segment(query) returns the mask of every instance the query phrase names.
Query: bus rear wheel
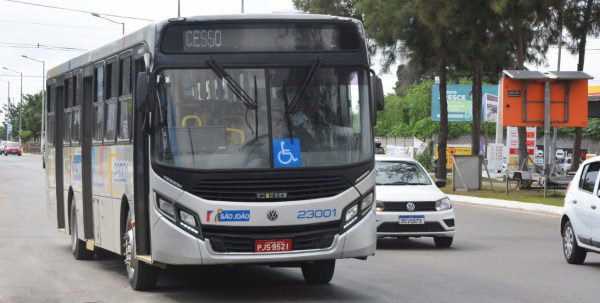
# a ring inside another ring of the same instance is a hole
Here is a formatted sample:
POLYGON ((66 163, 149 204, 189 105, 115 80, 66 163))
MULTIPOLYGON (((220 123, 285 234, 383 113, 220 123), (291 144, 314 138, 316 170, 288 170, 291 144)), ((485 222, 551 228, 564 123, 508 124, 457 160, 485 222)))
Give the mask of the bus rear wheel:
POLYGON ((126 222, 124 238, 125 242, 125 262, 130 286, 135 290, 148 290, 156 287, 159 270, 159 268, 151 265, 139 260, 135 257, 135 232, 131 225, 132 219, 131 209, 128 213, 126 222))
POLYGON ((71 237, 72 251, 73 255, 76 260, 91 260, 94 256, 94 251, 91 251, 86 248, 86 243, 78 238, 78 230, 77 213, 76 206, 74 201, 74 197, 72 197, 71 208, 71 219, 70 217, 71 225, 71 237))
POLYGON ((302 274, 306 282, 310 284, 324 284, 329 283, 332 279, 334 273, 335 265, 335 259, 330 260, 321 260, 315 261, 311 263, 306 262, 301 265, 302 274))

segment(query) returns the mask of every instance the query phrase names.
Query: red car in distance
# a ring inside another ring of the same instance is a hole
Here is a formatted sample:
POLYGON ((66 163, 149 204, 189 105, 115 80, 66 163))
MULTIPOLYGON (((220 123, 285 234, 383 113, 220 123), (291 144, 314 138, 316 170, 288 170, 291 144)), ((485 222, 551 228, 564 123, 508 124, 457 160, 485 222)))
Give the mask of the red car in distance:
POLYGON ((18 142, 8 142, 4 150, 4 155, 7 156, 10 154, 21 156, 22 151, 21 148, 21 147, 18 142))

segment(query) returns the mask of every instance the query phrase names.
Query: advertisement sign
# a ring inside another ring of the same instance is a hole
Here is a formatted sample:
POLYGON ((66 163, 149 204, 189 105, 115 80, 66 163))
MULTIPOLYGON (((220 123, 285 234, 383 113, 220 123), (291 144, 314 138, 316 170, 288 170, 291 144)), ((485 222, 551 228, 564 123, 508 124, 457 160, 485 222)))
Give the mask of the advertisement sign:
MULTIPOLYGON (((567 148, 557 147, 556 153, 555 155, 559 162, 560 163, 561 163, 560 159, 571 159, 572 157, 572 148, 567 148)), ((536 145, 535 159, 535 163, 543 164, 544 162, 544 146, 542 145, 536 145)), ((587 149, 580 149, 580 157, 581 161, 585 161, 586 160, 588 155, 587 153, 587 149)), ((551 158, 551 162, 553 160, 552 156, 551 158)))
MULTIPOLYGON (((446 150, 446 168, 448 169, 452 169, 452 156, 455 155, 471 155, 472 151, 472 147, 447 147, 446 150)), ((435 158, 438 158, 438 148, 436 145, 435 150, 435 158)))
POLYGON ((503 145, 501 144, 489 144, 488 146, 487 165, 489 170, 502 170, 503 166, 503 145))
MULTIPOLYGON (((519 141, 518 132, 518 127, 507 127, 507 146, 509 150, 509 155, 518 156, 518 145, 519 141)), ((526 142, 528 154, 533 157, 535 153, 536 139, 536 127, 526 127, 526 142)))
MULTIPOLYGON (((473 117, 472 112, 472 85, 447 85, 448 122, 457 122, 472 121, 473 117)), ((489 121, 495 122, 497 113, 498 103, 498 86, 484 85, 486 86, 482 86, 482 122, 489 121)), ((432 114, 431 112, 432 121, 440 121, 439 85, 434 84, 432 87, 432 114)))

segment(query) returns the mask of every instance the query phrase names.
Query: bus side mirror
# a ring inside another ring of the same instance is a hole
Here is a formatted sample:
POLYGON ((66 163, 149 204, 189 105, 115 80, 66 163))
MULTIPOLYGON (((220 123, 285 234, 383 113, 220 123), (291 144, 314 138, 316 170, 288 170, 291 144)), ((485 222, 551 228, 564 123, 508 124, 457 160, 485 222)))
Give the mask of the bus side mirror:
POLYGON ((136 109, 139 111, 143 111, 148 110, 147 102, 148 98, 148 76, 146 72, 140 72, 137 77, 137 81, 135 91, 135 99, 136 109))
POLYGON ((380 78, 377 77, 375 83, 376 109, 378 111, 383 111, 385 106, 385 99, 382 82, 380 78))

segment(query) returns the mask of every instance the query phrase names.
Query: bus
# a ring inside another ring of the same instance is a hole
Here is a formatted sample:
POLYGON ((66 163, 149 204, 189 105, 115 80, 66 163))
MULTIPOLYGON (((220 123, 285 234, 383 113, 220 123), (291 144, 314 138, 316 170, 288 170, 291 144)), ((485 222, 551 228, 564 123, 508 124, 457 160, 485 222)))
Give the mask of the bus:
POLYGON ((47 79, 46 187, 48 216, 58 230, 71 236, 72 252, 76 260, 108 257, 114 254, 123 256, 131 288, 138 290, 155 288, 159 271, 170 265, 220 265, 253 264, 277 267, 299 267, 307 283, 329 283, 334 273, 336 259, 351 258, 366 260, 376 250, 373 132, 377 111, 383 110, 383 93, 381 81, 370 68, 362 22, 353 19, 311 14, 266 14, 181 17, 152 23, 118 40, 78 56, 50 70, 47 79))

